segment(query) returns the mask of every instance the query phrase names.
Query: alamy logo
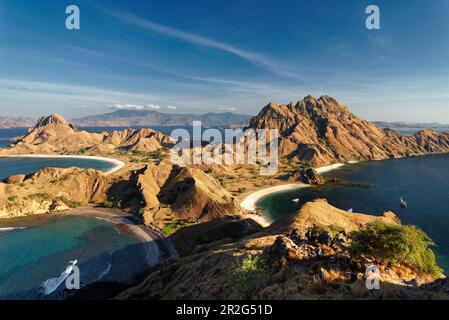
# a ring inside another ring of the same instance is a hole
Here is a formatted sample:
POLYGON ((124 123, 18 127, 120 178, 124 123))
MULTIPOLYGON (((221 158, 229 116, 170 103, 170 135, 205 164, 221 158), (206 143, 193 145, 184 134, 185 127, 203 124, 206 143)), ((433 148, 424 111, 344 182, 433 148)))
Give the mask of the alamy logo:
POLYGON ((73 265, 72 268, 72 272, 66 279, 65 283, 66 287, 68 290, 72 290, 74 289, 79 290, 80 288, 80 268, 75 265, 73 265))
POLYGON ((365 24, 367 29, 370 30, 374 30, 372 29, 379 30, 380 28, 380 10, 378 6, 374 5, 370 5, 366 8, 365 13, 370 15, 366 18, 365 24))
POLYGON ((365 284, 367 289, 369 290, 373 290, 374 289, 379 290, 380 288, 380 274, 379 267, 376 265, 371 265, 367 266, 365 274, 366 278, 365 284))
POLYGON ((70 15, 66 18, 66 28, 69 30, 79 30, 80 28, 80 10, 78 6, 74 5, 68 5, 66 9, 65 13, 70 15))
POLYGON ((202 137, 192 139, 189 132, 185 129, 176 129, 171 134, 171 138, 178 142, 170 151, 171 161, 176 164, 184 165, 197 164, 211 164, 240 165, 244 164, 255 165, 259 165, 259 171, 261 175, 273 175, 277 172, 278 164, 278 146, 279 134, 277 129, 248 129, 244 131, 241 129, 225 129, 224 138, 221 131, 217 129, 208 129, 203 132, 200 121, 193 121, 193 137, 202 137), (203 145, 204 140, 207 144, 203 145))

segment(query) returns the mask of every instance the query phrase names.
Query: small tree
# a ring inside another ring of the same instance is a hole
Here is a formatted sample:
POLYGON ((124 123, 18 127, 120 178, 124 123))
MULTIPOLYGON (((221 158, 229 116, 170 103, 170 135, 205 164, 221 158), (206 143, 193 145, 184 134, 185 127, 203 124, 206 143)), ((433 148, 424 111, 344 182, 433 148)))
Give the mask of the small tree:
POLYGON ((443 270, 438 266, 434 253, 429 247, 435 245, 433 241, 420 229, 415 226, 409 225, 398 225, 390 224, 377 220, 366 225, 365 229, 351 233, 352 244, 349 251, 355 256, 367 256, 399 263, 418 268, 433 275, 434 277, 439 278, 443 277, 443 270))

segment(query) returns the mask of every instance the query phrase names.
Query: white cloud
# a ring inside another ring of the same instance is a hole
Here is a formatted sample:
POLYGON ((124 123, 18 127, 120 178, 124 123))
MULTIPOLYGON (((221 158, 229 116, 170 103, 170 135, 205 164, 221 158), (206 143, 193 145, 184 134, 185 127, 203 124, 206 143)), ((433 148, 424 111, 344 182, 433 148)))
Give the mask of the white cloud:
POLYGON ((152 104, 139 105, 133 104, 114 104, 107 106, 110 107, 111 109, 120 110, 156 110, 162 108, 158 105, 152 104))
POLYGON ((167 109, 175 110, 178 108, 176 106, 170 105, 166 107, 168 108, 167 109))
POLYGON ((224 111, 226 111, 231 112, 236 110, 236 108, 231 107, 227 107, 225 108, 219 108, 219 110, 224 111))

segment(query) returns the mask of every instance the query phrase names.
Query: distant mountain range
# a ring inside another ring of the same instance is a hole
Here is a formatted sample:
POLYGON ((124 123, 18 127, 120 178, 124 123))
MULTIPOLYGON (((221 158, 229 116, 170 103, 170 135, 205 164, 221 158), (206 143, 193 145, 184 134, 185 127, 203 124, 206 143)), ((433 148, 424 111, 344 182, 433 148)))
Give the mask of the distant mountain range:
MULTIPOLYGON (((208 113, 201 115, 191 114, 163 113, 152 110, 117 110, 110 113, 89 116, 71 120, 71 122, 81 127, 120 127, 143 126, 191 126, 193 121, 201 121, 203 126, 216 127, 228 127, 230 128, 246 126, 251 118, 251 115, 243 115, 230 112, 218 113, 208 113)), ((21 117, 0 117, 0 128, 29 127, 34 126, 36 120, 31 118, 21 117)))
POLYGON ((34 125, 35 121, 34 119, 22 117, 0 117, 0 129, 6 128, 25 127, 30 127, 34 125))
POLYGON ((229 112, 221 113, 209 113, 201 115, 189 114, 162 113, 154 110, 118 110, 105 114, 89 116, 77 119, 71 121, 81 127, 94 127, 129 126, 150 126, 155 125, 162 126, 174 125, 191 126, 193 121, 201 121, 203 126, 226 127, 242 127, 247 125, 252 116, 238 114, 229 112))
POLYGON ((413 129, 416 128, 420 129, 429 128, 435 129, 444 128, 449 128, 449 124, 431 123, 409 122, 396 122, 376 121, 372 121, 373 124, 382 128, 401 129, 405 129, 409 128, 413 129))

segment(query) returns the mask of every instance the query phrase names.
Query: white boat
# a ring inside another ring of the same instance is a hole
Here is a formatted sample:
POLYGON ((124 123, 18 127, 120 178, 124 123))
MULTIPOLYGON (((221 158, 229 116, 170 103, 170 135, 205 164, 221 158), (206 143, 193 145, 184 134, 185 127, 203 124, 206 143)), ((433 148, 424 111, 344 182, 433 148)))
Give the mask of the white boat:
POLYGON ((407 203, 401 196, 400 201, 400 206, 404 208, 407 208, 407 203))
POLYGON ((73 267, 77 264, 77 260, 72 260, 66 268, 64 272, 58 277, 49 279, 43 282, 41 286, 42 292, 46 295, 48 295, 52 293, 57 290, 60 285, 69 277, 73 270, 73 267))
POLYGON ((299 198, 296 198, 291 201, 297 203, 299 202, 299 198))

